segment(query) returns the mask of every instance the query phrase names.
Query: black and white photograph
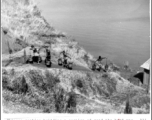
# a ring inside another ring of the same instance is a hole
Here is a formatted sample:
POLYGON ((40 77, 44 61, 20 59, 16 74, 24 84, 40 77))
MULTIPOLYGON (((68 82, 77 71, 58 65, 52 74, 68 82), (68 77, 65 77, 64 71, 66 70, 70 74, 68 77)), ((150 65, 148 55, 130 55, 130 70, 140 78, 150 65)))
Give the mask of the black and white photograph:
POLYGON ((1 93, 2 109, 2 113, 7 114, 37 114, 41 113, 46 114, 65 114, 69 115, 82 114, 139 114, 150 115, 151 105, 151 47, 151 38, 150 27, 151 23, 150 8, 151 10, 150 0, 1 0, 1 74, 2 78, 1 81, 2 89, 1 93))

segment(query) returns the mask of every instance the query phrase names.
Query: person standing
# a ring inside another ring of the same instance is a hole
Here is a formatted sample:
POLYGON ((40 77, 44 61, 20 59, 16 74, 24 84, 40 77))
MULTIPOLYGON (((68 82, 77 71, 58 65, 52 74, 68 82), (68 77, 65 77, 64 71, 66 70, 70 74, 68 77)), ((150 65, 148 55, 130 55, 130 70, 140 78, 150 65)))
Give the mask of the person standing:
POLYGON ((34 49, 34 45, 31 45, 30 50, 30 56, 33 57, 34 55, 33 51, 34 49))
POLYGON ((106 59, 106 57, 103 57, 99 56, 97 60, 95 62, 96 66, 98 66, 100 70, 102 68, 101 64, 103 63, 101 63, 103 59, 106 59))
POLYGON ((51 67, 51 63, 52 65, 51 60, 51 51, 48 46, 47 48, 46 46, 46 53, 45 64, 47 67, 51 67))
POLYGON ((100 55, 96 61, 96 63, 97 61, 100 65, 102 61, 104 59, 106 59, 106 57, 102 57, 100 55))
POLYGON ((46 49, 46 59, 50 60, 51 58, 51 51, 48 46, 46 49))
POLYGON ((33 54, 34 46, 35 45, 31 45, 30 49, 29 50, 30 53, 28 54, 30 54, 28 60, 27 59, 26 63, 31 63, 32 65, 33 61, 34 53, 33 54))

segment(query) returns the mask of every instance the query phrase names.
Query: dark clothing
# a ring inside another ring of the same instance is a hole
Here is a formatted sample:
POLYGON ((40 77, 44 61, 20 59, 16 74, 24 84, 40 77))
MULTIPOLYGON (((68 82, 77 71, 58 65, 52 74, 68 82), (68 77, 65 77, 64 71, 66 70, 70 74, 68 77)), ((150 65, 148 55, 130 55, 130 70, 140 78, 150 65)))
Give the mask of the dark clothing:
POLYGON ((38 63, 39 59, 39 56, 33 56, 33 62, 34 62, 38 63))
POLYGON ((101 57, 99 58, 95 61, 96 65, 98 65, 103 64, 101 63, 104 58, 105 60, 105 57, 101 57))
POLYGON ((100 57, 102 58, 98 58, 96 61, 100 62, 104 59, 106 58, 104 57, 100 57))
POLYGON ((38 52, 36 48, 34 48, 33 50, 33 54, 34 53, 38 52))
POLYGON ((66 58, 65 60, 64 58, 64 64, 67 64, 68 63, 66 58))
POLYGON ((51 56, 51 51, 47 49, 46 50, 46 56, 51 56))
POLYGON ((51 56, 46 56, 46 60, 51 60, 51 56))
POLYGON ((51 51, 48 49, 46 49, 46 59, 49 60, 51 59, 51 51))
POLYGON ((63 54, 64 58, 68 57, 67 54, 63 54))

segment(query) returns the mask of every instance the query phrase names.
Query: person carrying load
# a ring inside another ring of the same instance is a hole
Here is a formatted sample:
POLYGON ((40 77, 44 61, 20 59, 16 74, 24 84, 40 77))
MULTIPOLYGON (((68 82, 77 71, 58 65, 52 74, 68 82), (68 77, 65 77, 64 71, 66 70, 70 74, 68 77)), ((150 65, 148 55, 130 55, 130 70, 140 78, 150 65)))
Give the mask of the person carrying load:
POLYGON ((106 59, 106 57, 102 57, 100 55, 94 63, 92 67, 92 70, 96 70, 100 71, 102 67, 101 66, 102 63, 101 63, 103 59, 106 59))
POLYGON ((27 59, 26 63, 31 63, 32 64, 33 63, 33 59, 34 53, 33 54, 34 46, 35 45, 31 45, 29 52, 30 50, 30 54, 28 60, 27 59))
POLYGON ((32 56, 33 58, 34 54, 33 51, 35 47, 33 46, 35 45, 31 45, 30 50, 30 56, 32 56))
POLYGON ((27 63, 31 63, 35 62, 39 64, 41 61, 42 63, 42 60, 40 56, 38 48, 35 48, 34 45, 31 45, 30 50, 30 55, 29 59, 25 62, 27 63))
POLYGON ((103 59, 106 59, 106 57, 103 57, 99 56, 96 61, 95 61, 97 65, 101 65, 103 63, 101 63, 103 59))
POLYGON ((40 59, 39 50, 36 48, 34 48, 33 51, 34 56, 33 57, 33 61, 39 64, 40 60, 39 57, 40 59))
POLYGON ((46 55, 45 64, 47 67, 51 67, 52 64, 51 59, 51 51, 47 45, 46 50, 46 55))
POLYGON ((96 61, 97 62, 101 64, 102 60, 107 58, 105 57, 103 57, 99 56, 96 61))
POLYGON ((67 55, 67 54, 64 49, 61 53, 60 51, 60 59, 58 60, 58 64, 61 65, 63 64, 66 65, 68 64, 68 58, 72 59, 67 55))
POLYGON ((51 58, 51 51, 48 46, 47 48, 46 46, 46 59, 50 60, 51 58))

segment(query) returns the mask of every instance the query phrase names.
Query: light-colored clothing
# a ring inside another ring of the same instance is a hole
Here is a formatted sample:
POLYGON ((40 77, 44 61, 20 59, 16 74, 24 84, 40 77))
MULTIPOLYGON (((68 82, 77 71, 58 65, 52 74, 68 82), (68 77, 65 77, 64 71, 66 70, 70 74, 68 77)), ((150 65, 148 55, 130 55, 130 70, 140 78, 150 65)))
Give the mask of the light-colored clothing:
POLYGON ((35 55, 33 56, 39 56, 39 53, 37 52, 33 54, 35 55))
POLYGON ((33 49, 30 49, 30 56, 34 56, 33 49))

